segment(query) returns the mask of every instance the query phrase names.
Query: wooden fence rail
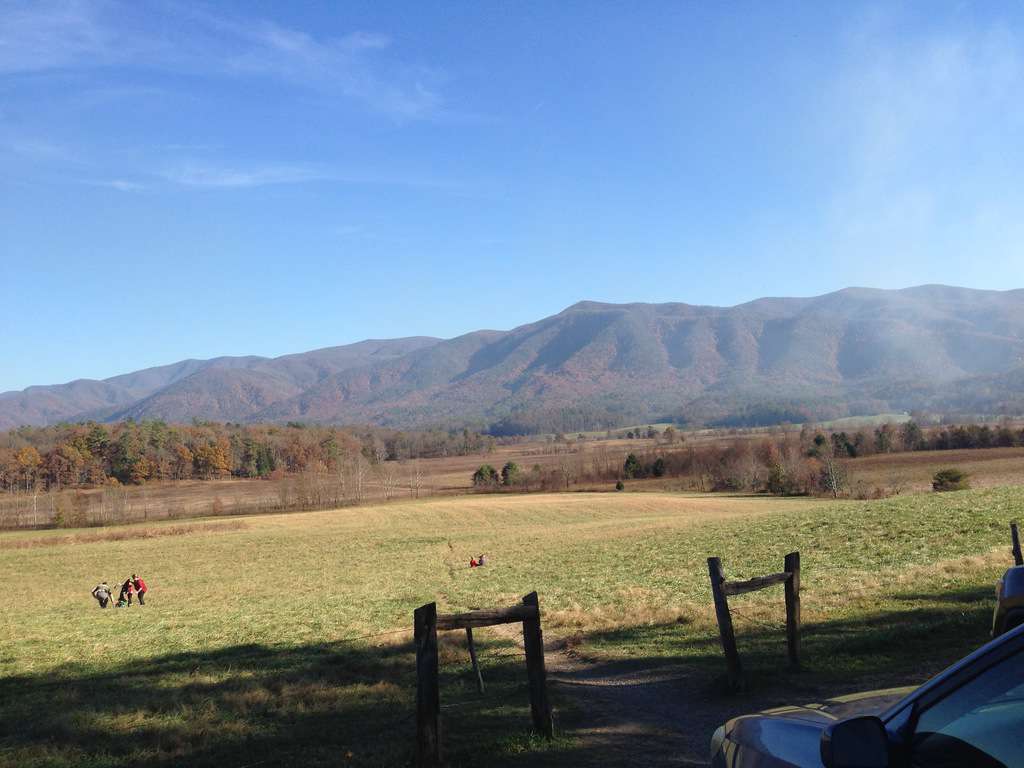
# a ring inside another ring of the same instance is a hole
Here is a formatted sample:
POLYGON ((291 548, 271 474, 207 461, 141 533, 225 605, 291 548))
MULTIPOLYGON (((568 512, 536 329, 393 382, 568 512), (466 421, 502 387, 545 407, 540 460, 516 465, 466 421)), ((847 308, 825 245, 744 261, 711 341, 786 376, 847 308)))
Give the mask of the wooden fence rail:
POLYGON ((527 619, 533 619, 539 617, 539 610, 536 605, 523 604, 503 609, 491 609, 479 610, 458 614, 441 615, 437 617, 438 630, 452 630, 476 627, 482 627, 521 622, 527 619))
POLYGON ((737 595, 759 590, 764 588, 785 582, 790 578, 790 574, 785 572, 760 577, 756 577, 745 581, 723 582, 722 587, 723 592, 727 595, 737 595))
POLYGON ((798 551, 785 555, 783 572, 756 577, 743 581, 727 581, 720 558, 711 557, 707 560, 714 604, 721 642, 726 662, 730 686, 734 690, 741 690, 746 686, 727 597, 744 594, 780 584, 785 584, 786 628, 787 647, 790 664, 798 667, 800 658, 800 556, 798 551))
POLYGON ((546 675, 539 601, 536 591, 522 597, 522 603, 511 608, 478 610, 459 614, 437 615, 435 602, 422 606, 414 611, 414 630, 417 671, 417 710, 416 765, 423 768, 441 765, 441 746, 440 695, 437 638, 437 631, 465 629, 472 663, 479 692, 484 693, 484 685, 477 658, 473 634, 475 628, 518 622, 522 623, 532 721, 534 729, 548 738, 553 737, 553 720, 546 687, 546 675))

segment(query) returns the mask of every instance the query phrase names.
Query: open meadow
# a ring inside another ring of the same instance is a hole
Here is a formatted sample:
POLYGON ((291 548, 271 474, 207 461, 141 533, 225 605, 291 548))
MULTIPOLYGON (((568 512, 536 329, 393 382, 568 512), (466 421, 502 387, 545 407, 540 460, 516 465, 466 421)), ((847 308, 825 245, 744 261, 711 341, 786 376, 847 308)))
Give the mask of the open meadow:
MULTIPOLYGON (((0 534, 0 580, 8 590, 0 623, 0 766, 259 765, 404 765, 411 759, 415 662, 410 645, 412 609, 435 599, 441 612, 511 605, 527 592, 538 590, 550 657, 567 653, 584 664, 671 669, 686 676, 684 747, 699 759, 717 719, 769 703, 920 681, 986 640, 995 579, 1009 563, 1007 522, 1024 514, 1024 491, 1013 487, 866 501, 665 493, 506 494, 432 498, 320 512, 0 534), (786 671, 781 592, 772 590, 735 599, 739 645, 751 677, 751 694, 725 695, 705 559, 719 555, 730 579, 778 571, 785 553, 798 548, 803 556, 804 669, 786 671), (103 578, 114 584, 134 571, 144 576, 151 590, 145 607, 100 610, 88 592, 103 578), (488 554, 488 566, 470 570, 468 560, 480 552, 488 554)), ((477 634, 488 689, 484 697, 476 695, 462 636, 455 632, 442 642, 442 697, 448 758, 452 764, 600 764, 587 735, 588 700, 556 683, 553 691, 559 735, 550 745, 530 737, 523 662, 507 632, 482 630, 477 634)))

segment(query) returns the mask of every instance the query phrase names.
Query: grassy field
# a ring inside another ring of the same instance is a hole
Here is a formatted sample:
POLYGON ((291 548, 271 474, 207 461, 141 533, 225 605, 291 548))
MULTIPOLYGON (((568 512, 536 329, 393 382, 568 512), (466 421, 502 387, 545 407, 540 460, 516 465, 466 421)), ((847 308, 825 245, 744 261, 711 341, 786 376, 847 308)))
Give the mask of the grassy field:
MULTIPOLYGON (((82 531, 0 534, 0 583, 7 585, 7 607, 0 617, 0 765, 402 765, 409 759, 414 665, 408 638, 413 607, 436 599, 442 611, 511 604, 534 588, 540 593, 546 636, 563 638, 582 657, 689 665, 709 699, 719 697, 722 664, 712 621, 705 557, 721 555, 728 577, 740 578, 779 570, 784 552, 799 548, 803 556, 806 669, 783 672, 782 595, 767 591, 736 599, 737 628, 754 689, 769 698, 919 681, 985 640, 995 578, 1008 564, 1007 522, 1024 512, 1024 490, 1000 488, 865 502, 651 493, 468 496, 321 512, 82 531), (120 581, 134 570, 144 575, 151 588, 147 607, 100 611, 88 593, 99 580, 120 581), (485 569, 469 570, 469 557, 484 551, 491 561, 485 569)), ((451 764, 539 764, 545 756, 568 765, 577 746, 571 732, 547 746, 529 738, 522 665, 505 636, 485 630, 479 636, 489 695, 476 698, 458 636, 443 644, 443 698, 451 764)), ((751 702, 739 698, 733 705, 742 712, 751 702)))
POLYGON ((972 487, 978 488, 1011 485, 1024 483, 1024 448, 1010 447, 979 450, 957 450, 929 451, 874 455, 856 459, 848 463, 851 481, 881 487, 901 486, 907 491, 925 491, 930 489, 933 475, 941 469, 954 467, 970 474, 972 487))
POLYGON ((858 429, 866 427, 875 427, 885 424, 900 424, 912 420, 908 413, 884 413, 870 416, 856 416, 846 417, 810 425, 818 429, 834 430, 851 429, 858 429))

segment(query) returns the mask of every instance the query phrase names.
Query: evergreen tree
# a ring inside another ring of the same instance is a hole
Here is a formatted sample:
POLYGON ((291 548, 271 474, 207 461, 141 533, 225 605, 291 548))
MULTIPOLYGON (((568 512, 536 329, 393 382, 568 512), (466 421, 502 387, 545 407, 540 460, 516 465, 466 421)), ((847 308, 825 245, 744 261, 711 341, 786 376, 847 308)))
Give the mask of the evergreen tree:
POLYGON ((519 467, 516 463, 509 461, 502 467, 501 474, 502 484, 506 486, 511 486, 519 484, 521 477, 521 471, 519 467))
POLYGON ((634 453, 629 453, 625 461, 623 467, 623 474, 628 479, 642 476, 642 465, 634 453))

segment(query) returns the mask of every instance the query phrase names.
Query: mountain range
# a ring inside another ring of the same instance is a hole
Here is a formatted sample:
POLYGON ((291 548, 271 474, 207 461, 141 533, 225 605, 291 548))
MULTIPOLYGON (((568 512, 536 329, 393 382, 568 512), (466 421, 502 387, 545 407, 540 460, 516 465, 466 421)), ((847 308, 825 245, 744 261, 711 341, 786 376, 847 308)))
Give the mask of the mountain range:
POLYGON ((481 330, 450 339, 422 337, 367 341, 274 358, 251 356, 188 360, 100 380, 81 380, 0 394, 0 428, 83 420, 162 419, 167 421, 314 422, 413 427, 479 425, 510 433, 552 428, 597 428, 669 418, 685 423, 747 424, 917 409, 979 413, 1024 413, 1024 290, 988 291, 930 285, 898 290, 850 288, 812 298, 765 298, 732 307, 661 304, 580 302, 555 315, 506 331, 481 330))

